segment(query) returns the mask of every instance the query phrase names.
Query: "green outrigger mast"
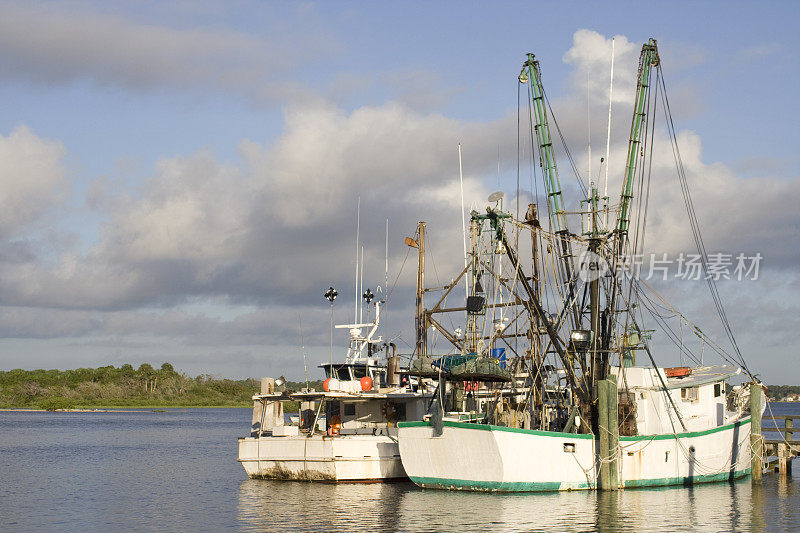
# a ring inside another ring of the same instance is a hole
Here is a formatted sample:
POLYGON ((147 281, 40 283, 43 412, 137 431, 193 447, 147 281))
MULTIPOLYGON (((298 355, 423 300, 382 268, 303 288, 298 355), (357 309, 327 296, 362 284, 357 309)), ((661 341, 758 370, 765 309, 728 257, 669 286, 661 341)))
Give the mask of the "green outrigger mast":
POLYGON ((618 253, 622 252, 628 234, 630 223, 630 203, 633 197, 634 182, 641 163, 645 157, 643 148, 646 135, 647 115, 650 97, 650 84, 652 68, 659 64, 659 58, 656 40, 651 38, 647 43, 643 45, 640 57, 637 85, 626 162, 625 172, 620 202, 620 208, 616 228, 618 235, 618 253))
MULTIPOLYGON (((548 209, 552 230, 558 237, 562 262, 563 274, 562 284, 574 288, 572 259, 573 255, 564 203, 550 128, 544 91, 542 84, 539 62, 532 53, 528 53, 518 80, 522 83, 530 82, 530 90, 531 110, 533 115, 534 127, 547 198, 548 209)), ((572 311, 575 327, 580 327, 581 321, 581 315, 577 305, 572 304, 572 311)))

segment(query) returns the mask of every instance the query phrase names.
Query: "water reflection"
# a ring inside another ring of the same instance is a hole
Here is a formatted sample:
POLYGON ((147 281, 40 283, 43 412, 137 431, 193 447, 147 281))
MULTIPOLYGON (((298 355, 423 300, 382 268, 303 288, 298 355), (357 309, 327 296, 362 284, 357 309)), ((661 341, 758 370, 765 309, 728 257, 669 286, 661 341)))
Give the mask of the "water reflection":
POLYGON ((800 463, 796 463, 792 481, 773 474, 765 475, 761 486, 752 487, 749 478, 733 483, 599 493, 584 491, 542 494, 481 494, 417 489, 413 484, 335 485, 248 480, 236 458, 236 441, 230 437, 250 424, 250 409, 204 409, 125 413, 0 413, 0 531, 215 531, 230 530, 285 531, 532 531, 677 531, 700 530, 727 531, 795 531, 800 529, 800 463))
POLYGON ((239 486, 238 516, 240 525, 246 529, 263 530, 278 527, 290 531, 349 531, 367 529, 392 532, 473 530, 516 531, 546 530, 559 531, 668 531, 765 529, 770 528, 763 514, 762 489, 751 489, 749 480, 684 488, 641 489, 612 492, 594 492, 584 491, 530 494, 493 494, 419 489, 409 483, 362 485, 337 485, 247 480, 239 486))
POLYGON ((361 530, 402 531, 398 502, 408 490, 417 490, 409 483, 361 484, 333 484, 255 480, 242 481, 239 487, 238 510, 239 524, 246 529, 260 530, 305 531, 346 531, 361 530))

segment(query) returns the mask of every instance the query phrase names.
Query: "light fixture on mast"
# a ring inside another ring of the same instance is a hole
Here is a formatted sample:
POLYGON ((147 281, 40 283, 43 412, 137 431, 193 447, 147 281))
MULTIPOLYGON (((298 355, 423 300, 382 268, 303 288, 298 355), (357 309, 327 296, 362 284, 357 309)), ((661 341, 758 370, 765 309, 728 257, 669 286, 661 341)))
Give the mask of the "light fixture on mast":
POLYGON ((331 372, 332 370, 332 358, 333 336, 333 307, 334 301, 338 295, 338 291, 336 291, 332 286, 324 293, 324 297, 329 301, 331 306, 330 325, 331 336, 330 343, 330 356, 331 372))
POLYGON ((374 299, 375 295, 371 290, 369 287, 363 294, 362 296, 368 305, 367 312, 367 320, 369 320, 370 310, 369 305, 373 299, 374 299))

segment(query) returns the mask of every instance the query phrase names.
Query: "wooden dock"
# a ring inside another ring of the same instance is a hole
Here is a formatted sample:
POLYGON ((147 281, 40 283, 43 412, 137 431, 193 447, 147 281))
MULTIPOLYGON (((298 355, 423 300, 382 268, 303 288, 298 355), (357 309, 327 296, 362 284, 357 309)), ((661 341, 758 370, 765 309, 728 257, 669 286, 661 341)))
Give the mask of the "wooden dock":
POLYGON ((795 420, 800 421, 800 415, 774 415, 764 417, 762 421, 772 423, 762 424, 762 434, 764 434, 764 457, 775 457, 770 460, 765 460, 765 467, 767 472, 776 472, 782 476, 791 477, 792 460, 800 454, 800 440, 794 440, 794 430, 796 424, 800 432, 800 423, 795 424, 795 420))

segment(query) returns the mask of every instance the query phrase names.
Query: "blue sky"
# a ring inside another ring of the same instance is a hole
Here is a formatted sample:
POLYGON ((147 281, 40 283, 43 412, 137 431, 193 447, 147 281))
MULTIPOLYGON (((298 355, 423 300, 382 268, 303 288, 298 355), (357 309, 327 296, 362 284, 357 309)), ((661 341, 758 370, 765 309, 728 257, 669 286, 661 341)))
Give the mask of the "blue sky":
MULTIPOLYGON (((5 215, 0 266, 0 345, 8 367, 66 367, 167 360, 188 371, 239 376, 298 371, 296 317, 302 317, 314 353, 324 352, 327 318, 316 294, 332 283, 347 287, 356 196, 364 195, 367 245, 373 277, 382 280, 383 220, 389 215, 394 240, 413 231, 414 222, 423 217, 445 234, 453 230, 455 145, 463 141, 468 192, 476 202, 497 187, 514 192, 516 77, 527 51, 540 58, 546 87, 577 154, 585 151, 585 78, 580 61, 594 61, 592 83, 606 91, 602 64, 592 59, 592 45, 616 36, 621 47, 619 93, 642 43, 653 36, 658 42, 678 128, 687 134, 707 224, 720 249, 764 250, 766 274, 762 286, 720 289, 738 307, 756 308, 776 339, 789 339, 798 325, 797 208, 790 196, 798 179, 797 133, 798 39, 794 26, 800 10, 794 2, 621 2, 608 6, 590 2, 407 2, 400 4, 359 2, 243 2, 183 2, 3 2, 0 29, 0 134, 7 147, 0 157, 5 215)), ((778 344, 750 359, 762 359, 767 380, 780 380, 790 350, 778 344)), ((734 312, 746 344, 760 352, 758 328, 748 328, 748 312, 734 312)), ((393 327, 409 336, 410 302, 397 302, 393 327)), ((606 109, 593 105, 593 144, 600 151, 606 109)), ((655 222, 665 249, 681 249, 680 239, 655 222)), ((615 109, 615 131, 625 132, 628 112, 623 98, 615 109)), ((411 290, 413 274, 399 279, 400 292, 411 290)), ((397 246, 391 263, 398 266, 405 252, 397 246)))

